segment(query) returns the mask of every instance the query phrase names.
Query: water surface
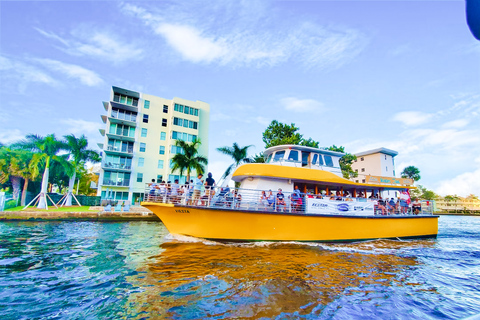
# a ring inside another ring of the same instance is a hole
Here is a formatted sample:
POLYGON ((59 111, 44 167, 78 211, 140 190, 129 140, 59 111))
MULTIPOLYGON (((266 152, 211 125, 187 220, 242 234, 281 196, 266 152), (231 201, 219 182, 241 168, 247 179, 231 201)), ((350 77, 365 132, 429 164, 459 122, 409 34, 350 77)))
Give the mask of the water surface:
POLYGON ((145 319, 260 319, 457 319, 480 313, 480 217, 442 216, 439 220, 439 235, 437 239, 400 241, 381 240, 343 244, 297 243, 292 242, 268 243, 226 244, 192 238, 173 238, 160 222, 0 222, 0 319, 105 319, 110 318, 145 319))

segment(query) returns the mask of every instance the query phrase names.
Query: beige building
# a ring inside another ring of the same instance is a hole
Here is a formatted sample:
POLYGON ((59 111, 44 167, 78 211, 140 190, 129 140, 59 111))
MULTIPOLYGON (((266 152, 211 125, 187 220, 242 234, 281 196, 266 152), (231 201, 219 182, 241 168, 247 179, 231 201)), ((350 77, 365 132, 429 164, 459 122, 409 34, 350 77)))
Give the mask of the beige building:
POLYGON ((395 177, 395 170, 394 157, 399 154, 396 151, 385 148, 378 148, 372 150, 356 153, 357 159, 352 165, 353 170, 358 173, 358 177, 352 179, 355 181, 363 183, 367 182, 366 177, 369 175, 374 176, 391 177, 395 177))
POLYGON ((111 92, 110 101, 102 102, 107 114, 101 116, 106 128, 99 131, 105 138, 103 143, 98 145, 102 150, 102 162, 99 179, 98 195, 103 199, 128 200, 132 202, 142 198, 145 191, 145 183, 150 182, 154 179, 158 182, 179 179, 182 184, 186 176, 180 177, 178 172, 171 172, 171 159, 175 154, 183 151, 175 146, 175 140, 182 140, 190 142, 194 139, 201 139, 199 154, 208 158, 208 137, 210 105, 201 101, 191 101, 179 98, 167 99, 113 86, 111 92))
POLYGON ((457 213, 480 213, 480 200, 476 197, 470 197, 464 198, 458 197, 458 199, 454 199, 450 201, 445 200, 445 197, 441 198, 441 197, 435 200, 436 207, 436 211, 440 212, 457 213))

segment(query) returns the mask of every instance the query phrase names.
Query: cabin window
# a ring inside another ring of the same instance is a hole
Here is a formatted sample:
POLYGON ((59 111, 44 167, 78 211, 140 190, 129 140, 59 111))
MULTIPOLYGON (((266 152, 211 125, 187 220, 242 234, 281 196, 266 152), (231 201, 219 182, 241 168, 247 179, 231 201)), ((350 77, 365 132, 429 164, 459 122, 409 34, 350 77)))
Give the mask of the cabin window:
POLYGON ((331 156, 325 155, 324 154, 325 164, 325 165, 329 167, 333 167, 333 161, 331 156))
POLYGON ((274 162, 277 161, 279 161, 283 159, 284 157, 285 151, 277 151, 275 154, 274 158, 274 162))
POLYGON ((323 158, 322 155, 319 155, 318 164, 319 166, 323 166, 324 164, 323 158))
POLYGON ((308 152, 302 152, 302 166, 308 166, 308 161, 310 153, 308 152))
POLYGON ((314 154, 312 159, 312 163, 313 165, 317 164, 318 158, 318 154, 314 154))
POLYGON ((298 161, 298 151, 292 150, 291 150, 289 154, 288 160, 293 161, 298 161))
POLYGON ((271 154, 267 157, 266 162, 266 163, 270 163, 270 162, 272 158, 273 154, 271 154))

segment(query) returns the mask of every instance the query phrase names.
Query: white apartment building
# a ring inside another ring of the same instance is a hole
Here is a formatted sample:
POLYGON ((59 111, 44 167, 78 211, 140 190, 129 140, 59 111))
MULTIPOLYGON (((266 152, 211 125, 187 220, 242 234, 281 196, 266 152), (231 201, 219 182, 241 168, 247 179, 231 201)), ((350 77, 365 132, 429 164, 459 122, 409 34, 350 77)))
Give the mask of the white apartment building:
POLYGON ((395 177, 395 170, 394 157, 399 154, 396 151, 381 147, 383 148, 379 148, 358 153, 354 154, 357 156, 357 160, 352 163, 352 169, 358 173, 358 177, 352 179, 356 182, 364 183, 368 182, 365 177, 370 176, 395 177))
POLYGON ((180 183, 184 183, 186 176, 180 177, 178 172, 171 172, 171 159, 175 154, 184 151, 178 149, 175 145, 175 140, 182 140, 190 142, 194 139, 201 139, 199 154, 208 158, 208 137, 210 105, 201 101, 191 101, 179 98, 174 98, 170 100, 155 96, 113 86, 111 92, 110 101, 104 101, 103 105, 107 114, 101 116, 106 129, 100 129, 100 133, 105 137, 104 142, 98 145, 102 151, 102 161, 97 195, 104 199, 127 200, 133 203, 143 198, 145 190, 145 183, 150 182, 154 179, 158 182, 179 179, 180 183))

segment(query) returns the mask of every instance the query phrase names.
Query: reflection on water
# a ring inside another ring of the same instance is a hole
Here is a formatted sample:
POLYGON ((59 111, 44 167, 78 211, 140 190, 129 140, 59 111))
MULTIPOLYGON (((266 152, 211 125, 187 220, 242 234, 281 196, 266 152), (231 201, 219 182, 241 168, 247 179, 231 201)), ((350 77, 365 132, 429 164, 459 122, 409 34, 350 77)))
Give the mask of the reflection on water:
POLYGON ((102 319, 119 318, 142 319, 299 319, 457 319, 479 313, 480 297, 480 219, 473 217, 441 217, 439 239, 400 241, 381 240, 346 244, 291 243, 220 243, 185 237, 172 237, 161 223, 149 222, 106 223, 92 222, 0 222, 0 319, 58 318, 79 319, 102 319))
POLYGON ((424 240, 415 242, 404 243, 392 241, 382 241, 345 245, 326 245, 285 243, 255 244, 215 244, 208 242, 187 243, 174 241, 164 243, 160 246, 164 251, 159 255, 152 257, 145 267, 146 274, 128 279, 136 286, 144 287, 145 291, 131 295, 130 300, 135 302, 137 308, 134 312, 144 311, 152 315, 168 318, 202 318, 211 316, 233 318, 272 318, 282 315, 319 317, 326 307, 341 296, 361 296, 367 301, 379 298, 379 293, 400 290, 405 286, 411 286, 413 291, 424 290, 435 292, 435 288, 415 282, 404 272, 415 273, 420 261, 412 255, 404 257, 391 254, 375 253, 384 249, 395 251, 405 246, 421 248, 432 247, 435 240, 424 240))

